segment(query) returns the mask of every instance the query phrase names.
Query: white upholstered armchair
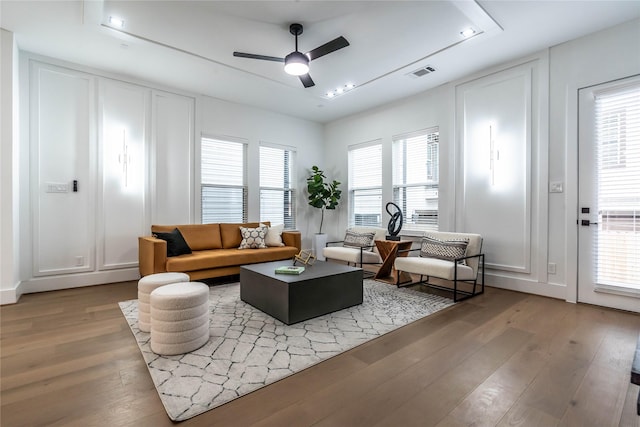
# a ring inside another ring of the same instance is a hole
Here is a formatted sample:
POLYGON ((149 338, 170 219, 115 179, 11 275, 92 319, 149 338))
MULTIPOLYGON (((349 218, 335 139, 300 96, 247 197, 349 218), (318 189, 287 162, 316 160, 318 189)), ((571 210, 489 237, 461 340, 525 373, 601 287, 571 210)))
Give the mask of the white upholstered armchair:
POLYGON ((412 249, 408 252, 420 251, 420 256, 409 256, 395 258, 394 267, 397 271, 397 287, 406 286, 412 284, 420 284, 453 292, 454 302, 460 301, 484 293, 484 255, 482 251, 482 238, 479 234, 446 232, 427 232, 420 243, 420 248, 412 249), (420 281, 400 283, 401 272, 405 272, 420 276, 420 281), (442 279, 453 282, 453 288, 429 282, 430 277, 442 279), (463 290, 460 286, 461 282, 469 284, 463 290), (478 283, 480 273, 482 277, 481 283, 478 283))
POLYGON ((382 260, 374 242, 376 240, 384 240, 387 230, 383 228, 377 227, 354 226, 348 229, 345 234, 345 239, 340 241, 327 242, 327 246, 323 250, 323 254, 325 258, 347 262, 347 264, 356 266, 362 268, 363 264, 381 264, 382 260))

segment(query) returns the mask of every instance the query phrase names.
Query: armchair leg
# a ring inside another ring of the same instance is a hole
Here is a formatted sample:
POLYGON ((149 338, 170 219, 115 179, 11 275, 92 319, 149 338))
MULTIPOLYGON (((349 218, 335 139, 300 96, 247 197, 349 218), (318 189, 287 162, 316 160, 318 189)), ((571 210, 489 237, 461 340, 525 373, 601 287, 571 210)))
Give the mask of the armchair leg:
POLYGON ((396 284, 397 288, 408 286, 412 284, 413 284, 413 279, 408 280, 410 281, 401 282, 400 279, 401 276, 400 271, 396 271, 396 284))

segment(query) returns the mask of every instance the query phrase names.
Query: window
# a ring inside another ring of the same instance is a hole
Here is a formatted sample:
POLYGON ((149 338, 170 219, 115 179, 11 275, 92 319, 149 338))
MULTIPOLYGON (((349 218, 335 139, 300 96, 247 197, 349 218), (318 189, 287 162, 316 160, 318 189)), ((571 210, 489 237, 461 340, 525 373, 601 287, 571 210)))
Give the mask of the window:
POLYGON ((378 140, 376 143, 356 146, 349 149, 348 156, 349 186, 349 225, 376 226, 381 226, 382 200, 382 146, 378 140))
POLYGON ((640 257, 640 182, 640 84, 634 83, 611 89, 606 89, 595 93, 595 127, 596 143, 594 147, 597 161, 597 188, 599 223, 595 250, 597 262, 596 269, 596 284, 601 285, 640 290, 640 266, 637 261, 640 257))
POLYGON ((260 145, 260 221, 269 221, 273 224, 284 224, 286 230, 296 228, 295 219, 295 191, 292 184, 296 181, 293 178, 295 152, 286 148, 279 148, 274 146, 260 145))
POLYGON ((438 127, 396 136, 393 139, 393 201, 401 208, 404 219, 403 230, 417 230, 421 231, 438 230, 438 193, 439 171, 439 132, 438 127))
POLYGON ((242 142, 202 137, 201 142, 201 177, 202 223, 217 223, 221 222, 234 223, 243 223, 247 221, 247 190, 245 173, 246 159, 246 144, 242 142))

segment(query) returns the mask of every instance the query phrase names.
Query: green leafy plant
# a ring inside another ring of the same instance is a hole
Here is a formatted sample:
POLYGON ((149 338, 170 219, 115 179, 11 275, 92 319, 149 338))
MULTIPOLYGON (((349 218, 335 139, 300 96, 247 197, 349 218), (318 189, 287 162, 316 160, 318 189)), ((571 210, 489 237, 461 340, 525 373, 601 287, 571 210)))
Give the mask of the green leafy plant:
POLYGON ((331 182, 325 182, 326 178, 323 171, 316 166, 313 166, 311 175, 307 179, 307 188, 309 195, 309 205, 321 209, 321 219, 319 233, 321 235, 324 218, 325 209, 329 209, 334 210, 338 205, 341 194, 341 190, 338 188, 341 183, 335 180, 331 182))

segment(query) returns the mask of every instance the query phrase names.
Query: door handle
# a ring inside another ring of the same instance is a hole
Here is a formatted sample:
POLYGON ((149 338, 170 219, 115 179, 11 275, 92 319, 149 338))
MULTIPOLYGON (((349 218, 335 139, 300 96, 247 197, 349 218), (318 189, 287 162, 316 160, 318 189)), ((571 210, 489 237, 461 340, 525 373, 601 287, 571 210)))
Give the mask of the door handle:
POLYGON ((595 222, 591 222, 588 220, 583 219, 582 221, 581 219, 581 225, 584 226, 596 225, 599 223, 595 222))

